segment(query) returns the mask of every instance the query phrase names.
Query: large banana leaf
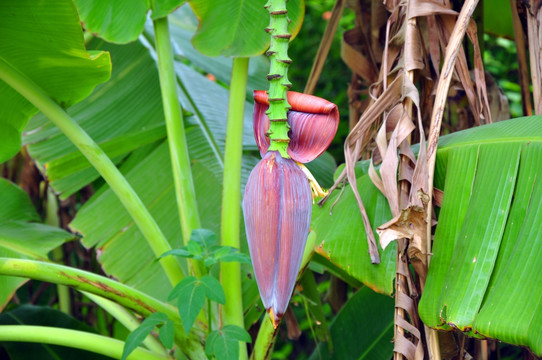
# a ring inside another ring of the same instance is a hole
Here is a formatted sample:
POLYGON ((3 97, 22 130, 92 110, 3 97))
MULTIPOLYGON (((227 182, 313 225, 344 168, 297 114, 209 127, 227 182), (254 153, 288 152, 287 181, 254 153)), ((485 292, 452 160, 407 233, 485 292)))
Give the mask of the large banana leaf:
MULTIPOLYGON (((89 95, 96 85, 105 81, 109 78, 111 67, 108 53, 99 51, 87 52, 84 45, 82 32, 76 9, 71 0, 56 0, 38 2, 30 0, 2 0, 0 5, 0 62, 12 72, 17 72, 30 79, 42 88, 51 98, 64 107, 68 107, 89 95)), ((37 109, 9 85, 0 79, 0 163, 10 158, 19 151, 21 144, 21 132, 30 117, 37 113, 37 109)))
MULTIPOLYGON (((316 252, 329 260, 331 264, 350 277, 363 283, 377 292, 390 295, 393 291, 393 281, 395 274, 396 244, 391 244, 385 251, 381 251, 381 263, 377 265, 371 264, 366 236, 358 206, 352 188, 348 185, 344 190, 336 190, 322 208, 317 205, 313 206, 312 229, 316 234, 317 238, 316 252)), ((386 199, 373 184, 366 171, 358 165, 357 169, 357 181, 358 189, 367 211, 373 230, 380 225, 391 219, 391 213, 386 199)))
POLYGON ((542 192, 542 117, 538 116, 512 120, 476 128, 442 137, 439 142, 437 181, 444 184, 444 196, 434 239, 433 254, 426 284, 419 306, 420 316, 427 325, 442 329, 457 328, 471 334, 494 338, 510 343, 530 347, 537 355, 542 355, 542 282, 539 277, 542 263, 542 192))
MULTIPOLYGON (((40 218, 27 194, 22 189, 0 177, 0 257, 47 260, 49 251, 59 246, 64 242, 75 238, 71 234, 58 228, 39 223, 40 218)), ((0 276, 0 311, 5 306, 17 288, 27 281, 22 278, 6 276, 0 276)))
POLYGON ((394 322, 394 299, 377 293, 364 286, 350 298, 332 322, 330 326, 331 342, 333 351, 329 351, 327 343, 320 343, 311 356, 311 360, 345 359, 372 360, 387 360, 391 358, 393 350, 394 322))

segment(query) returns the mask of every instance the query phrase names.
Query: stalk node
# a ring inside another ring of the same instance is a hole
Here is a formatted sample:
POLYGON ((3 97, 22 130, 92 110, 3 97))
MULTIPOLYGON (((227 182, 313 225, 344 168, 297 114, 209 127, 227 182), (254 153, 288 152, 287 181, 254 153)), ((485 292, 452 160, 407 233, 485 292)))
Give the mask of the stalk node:
POLYGON ((268 81, 276 79, 279 79, 283 77, 282 75, 278 74, 270 74, 266 76, 268 81))
POLYGON ((278 39, 288 39, 288 40, 290 39, 292 35, 287 33, 285 34, 281 34, 271 35, 275 38, 278 39))

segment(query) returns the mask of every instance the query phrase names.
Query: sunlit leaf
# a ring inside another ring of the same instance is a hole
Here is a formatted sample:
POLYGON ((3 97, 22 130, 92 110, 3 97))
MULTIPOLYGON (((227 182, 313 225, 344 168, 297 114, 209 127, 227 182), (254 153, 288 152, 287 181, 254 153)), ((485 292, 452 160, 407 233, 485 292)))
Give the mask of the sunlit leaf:
MULTIPOLYGON (((192 41, 197 50, 208 56, 222 55, 227 56, 248 57, 262 54, 269 46, 270 40, 269 35, 263 30, 269 25, 269 13, 264 7, 266 0, 243 1, 201 0, 189 0, 190 5, 200 21, 200 25, 192 41)), ((287 3, 288 16, 291 20, 289 31, 295 36, 300 30, 304 14, 304 2, 300 0, 292 0, 287 3)))
POLYGON ((84 27, 88 31, 110 42, 117 43, 127 43, 136 40, 143 30, 147 16, 147 12, 152 9, 152 18, 155 19, 167 16, 171 12, 182 4, 185 0, 132 0, 128 1, 124 0, 74 0, 80 15, 84 27))
MULTIPOLYGON (((29 0, 7 0, 0 3, 0 60, 8 65, 13 72, 17 72, 33 81, 61 106, 66 108, 88 96, 95 86, 107 80, 110 75, 111 65, 108 53, 95 51, 89 53, 85 48, 79 17, 71 0, 53 0, 45 2, 37 2, 29 0)), ((0 80, 0 159, 0 163, 12 157, 21 147, 21 133, 29 118, 38 112, 37 108, 6 83, 0 80)))
MULTIPOLYGON (((392 244, 383 252, 380 248, 381 263, 376 265, 371 263, 366 236, 358 206, 352 190, 349 185, 342 191, 336 190, 322 207, 317 205, 313 206, 312 229, 317 235, 317 244, 315 251, 348 276, 363 283, 378 292, 390 295, 393 291, 393 280, 395 276, 396 245, 392 244)), ((367 173, 358 168, 357 186, 374 230, 380 225, 391 219, 391 213, 386 199, 373 184, 367 173)))
POLYGON ((542 354, 542 309, 539 301, 542 297, 542 285, 539 280, 539 270, 542 266, 542 238, 538 230, 542 224, 542 187, 539 183, 542 178, 542 116, 505 121, 460 132, 439 139, 438 161, 443 161, 445 170, 436 173, 444 178, 444 196, 434 240, 433 255, 425 288, 419 306, 420 316, 425 323, 433 327, 448 329, 452 326, 470 332, 518 345, 528 346, 538 355, 542 354))

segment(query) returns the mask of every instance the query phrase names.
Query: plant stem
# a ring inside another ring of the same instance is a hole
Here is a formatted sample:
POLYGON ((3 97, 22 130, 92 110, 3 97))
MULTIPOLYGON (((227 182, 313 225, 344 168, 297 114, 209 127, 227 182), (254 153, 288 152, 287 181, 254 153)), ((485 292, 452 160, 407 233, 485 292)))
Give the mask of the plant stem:
MULTIPOLYGON (((170 245, 146 207, 130 185, 113 163, 102 150, 76 122, 34 82, 0 59, 0 78, 17 91, 47 116, 84 155, 110 186, 133 219, 144 236, 154 253, 157 257, 171 249, 170 245)), ((183 277, 182 270, 174 257, 166 257, 159 260, 171 283, 176 285, 183 277)))
POLYGON ((214 318, 212 316, 212 309, 211 300, 209 299, 207 299, 208 317, 208 333, 209 335, 212 331, 212 320, 210 319, 214 318))
MULTIPOLYGON (((59 309, 60 311, 69 315, 71 314, 71 300, 69 290, 67 286, 61 285, 57 285, 57 292, 59 309)), ((55 262, 61 263, 63 259, 63 250, 61 245, 53 250, 52 255, 55 262)))
MULTIPOLYGON (((60 226, 60 222, 58 214, 58 201, 51 188, 46 186, 45 190, 46 198, 46 207, 45 222, 46 224, 58 227, 60 226)), ((57 285, 57 291, 59 310, 69 315, 71 314, 71 300, 68 287, 61 285, 57 285)), ((62 245, 52 250, 52 257, 55 262, 62 264, 64 255, 62 245)))
MULTIPOLYGON (((230 88, 225 153, 221 223, 221 245, 240 248, 240 219, 242 146, 243 124, 249 58, 233 58, 233 64, 230 88)), ((242 296, 241 271, 240 262, 221 262, 221 280, 226 297, 225 305, 221 309, 221 317, 224 324, 236 325, 244 328, 242 296)), ((248 356, 245 343, 240 342, 240 358, 245 360, 248 356)))
POLYGON ((153 21, 160 82, 165 119, 166 123, 175 189, 180 220, 184 241, 188 242, 193 229, 201 228, 192 176, 186 138, 184 128, 182 112, 180 106, 177 93, 176 75, 174 67, 173 54, 167 16, 153 21))
MULTIPOLYGON (((15 325, 5 325, 0 327, 0 342, 8 341, 25 342, 30 342, 65 346, 93 352, 117 359, 121 358, 125 342, 100 335, 81 331, 51 327, 39 326, 15 325)), ((172 357, 155 354, 138 346, 128 357, 128 359, 159 360, 170 359, 172 357)))
POLYGON ((287 90, 291 87, 291 83, 288 79, 287 74, 289 65, 292 61, 288 56, 288 46, 291 35, 288 31, 288 20, 286 4, 286 0, 269 0, 265 6, 268 10, 270 14, 270 23, 269 27, 265 29, 271 36, 270 47, 266 54, 270 57, 270 70, 267 77, 270 84, 268 95, 270 106, 266 113, 269 117, 270 121, 270 127, 268 133, 270 144, 268 151, 279 151, 283 158, 290 158, 287 152, 289 140, 288 133, 290 128, 287 122, 287 112, 291 107, 287 100, 287 90))
MULTIPOLYGON (((105 298, 85 291, 80 291, 88 298, 110 314, 131 332, 140 326, 141 322, 122 306, 105 298)), ((152 335, 148 335, 142 343, 152 352, 166 356, 168 356, 168 352, 160 342, 152 335)))
POLYGON ((273 347, 275 342, 276 337, 279 327, 275 328, 272 321, 268 315, 264 314, 261 326, 260 328, 255 342, 254 349, 251 355, 250 359, 257 360, 264 360, 271 359, 273 347))
POLYGON ((0 275, 5 275, 29 278, 37 280, 70 286, 78 290, 92 293, 111 300, 146 317, 155 312, 162 312, 175 323, 175 340, 180 349, 191 359, 206 359, 200 336, 195 329, 185 336, 180 317, 176 308, 128 286, 103 276, 61 265, 31 260, 6 258, 0 257, 0 275))
POLYGON ((103 276, 98 275, 85 271, 61 265, 32 260, 7 258, 0 257, 0 275, 6 275, 29 278, 37 280, 70 286, 79 290, 86 291, 107 298, 135 311, 143 316, 147 316, 157 311, 164 313, 171 319, 180 323, 180 318, 175 308, 128 286, 103 276))

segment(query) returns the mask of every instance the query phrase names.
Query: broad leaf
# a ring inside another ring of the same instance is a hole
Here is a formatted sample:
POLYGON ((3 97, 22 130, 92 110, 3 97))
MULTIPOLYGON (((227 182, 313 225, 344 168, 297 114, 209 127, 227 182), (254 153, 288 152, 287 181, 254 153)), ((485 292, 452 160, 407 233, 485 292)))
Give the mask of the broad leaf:
POLYGON ((311 360, 344 359, 387 360, 391 358, 393 353, 394 321, 394 300, 390 297, 375 293, 367 287, 363 287, 352 296, 340 311, 330 325, 331 343, 334 351, 329 351, 327 343, 321 343, 310 357, 311 360))
POLYGON ((247 342, 251 342, 250 335, 243 329, 234 325, 226 325, 222 329, 214 331, 208 336, 205 348, 206 354, 209 356, 213 356, 218 360, 235 360, 239 358, 239 341, 247 342))
MULTIPOLYGON (((90 332, 95 332, 92 328, 68 315, 52 308, 29 305, 22 305, 10 311, 0 314, 0 325, 25 325, 48 326, 90 332)), ((14 360, 38 359, 43 360, 73 359, 84 360, 105 360, 110 358, 102 355, 68 347, 54 345, 22 342, 7 342, 3 341, 0 346, 4 348, 9 355, 9 359, 14 360)))
MULTIPOLYGON (((111 66, 108 53, 94 51, 90 53, 86 51, 79 19, 76 9, 71 0, 55 0, 44 2, 37 2, 29 0, 4 0, 0 4, 0 61, 6 64, 13 72, 17 72, 33 81, 61 106, 66 108, 88 96, 95 86, 107 80, 110 76, 111 66)), ((37 113, 37 109, 21 95, 6 83, 0 80, 0 159, 0 163, 12 157, 21 147, 21 132, 30 117, 37 113)))
MULTIPOLYGON (((349 184, 343 192, 336 190, 322 208, 317 205, 313 206, 312 229, 316 234, 317 238, 316 252, 321 255, 349 276, 363 283, 378 292, 390 295, 393 291, 393 281, 395 274, 396 245, 392 245, 381 253, 381 263, 377 265, 371 264, 365 232, 358 205, 349 184), (337 203, 333 206, 338 197, 337 203)), ((392 218, 386 199, 372 183, 368 175, 360 169, 357 181, 358 189, 362 198, 374 231, 380 225, 392 218)))
POLYGON ((206 275, 208 276, 204 276, 200 279, 201 285, 205 290, 206 297, 213 301, 214 301, 220 304, 224 304, 226 300, 224 292, 220 283, 217 279, 212 276, 206 275))
POLYGON ((172 321, 168 319, 164 325, 159 329, 159 338, 162 343, 167 349, 171 349, 173 347, 174 341, 174 331, 175 333, 174 325, 173 321, 172 321))
POLYGON ((156 326, 162 325, 168 321, 167 316, 162 313, 153 313, 142 322, 140 326, 130 333, 130 334, 126 339, 121 359, 124 360, 140 345, 156 326))
POLYGON ((147 18, 147 12, 152 8, 152 18, 155 19, 167 16, 171 12, 182 4, 185 0, 129 0, 74 0, 81 17, 81 19, 86 30, 112 43, 126 43, 135 41, 142 32, 147 18))
MULTIPOLYGON (((48 260, 48 252, 65 242, 74 238, 71 234, 58 228, 38 223, 40 219, 27 194, 21 189, 7 180, 0 178, 0 224, 0 257, 10 257, 14 258, 48 260)), ((4 308, 17 288, 27 281, 23 278, 6 276, 0 276, 0 309, 4 308)))
MULTIPOLYGON (((264 30, 269 24, 269 13, 264 7, 267 0, 239 1, 207 0, 189 0, 189 4, 200 21, 200 25, 192 41, 196 49, 207 56, 215 56, 219 55, 241 57, 248 57, 262 54, 269 47, 270 37, 264 30)), ((304 2, 300 0, 292 0, 287 3, 288 15, 291 21, 288 28, 290 33, 295 36, 300 30, 304 14, 304 2)))
POLYGON ((542 284, 539 280, 539 271, 542 267, 542 236, 538 230, 542 224, 542 164, 542 116, 516 119, 476 128, 442 137, 439 142, 438 160, 446 171, 437 172, 437 176, 444 176, 444 198, 434 239, 433 254, 426 285, 419 307, 421 319, 429 326, 446 329, 451 326, 466 331, 518 345, 528 346, 538 355, 542 355, 542 284))
POLYGON ((177 301, 177 305, 185 333, 188 333, 192 327, 199 313, 202 309, 205 303, 205 295, 206 291, 199 281, 193 277, 187 277, 178 284, 184 283, 181 289, 176 292, 177 301))
POLYGON ((208 253, 211 247, 217 244, 218 242, 217 238, 216 233, 207 229, 197 229, 192 231, 190 238, 191 241, 198 244, 205 249, 206 253, 208 253))

